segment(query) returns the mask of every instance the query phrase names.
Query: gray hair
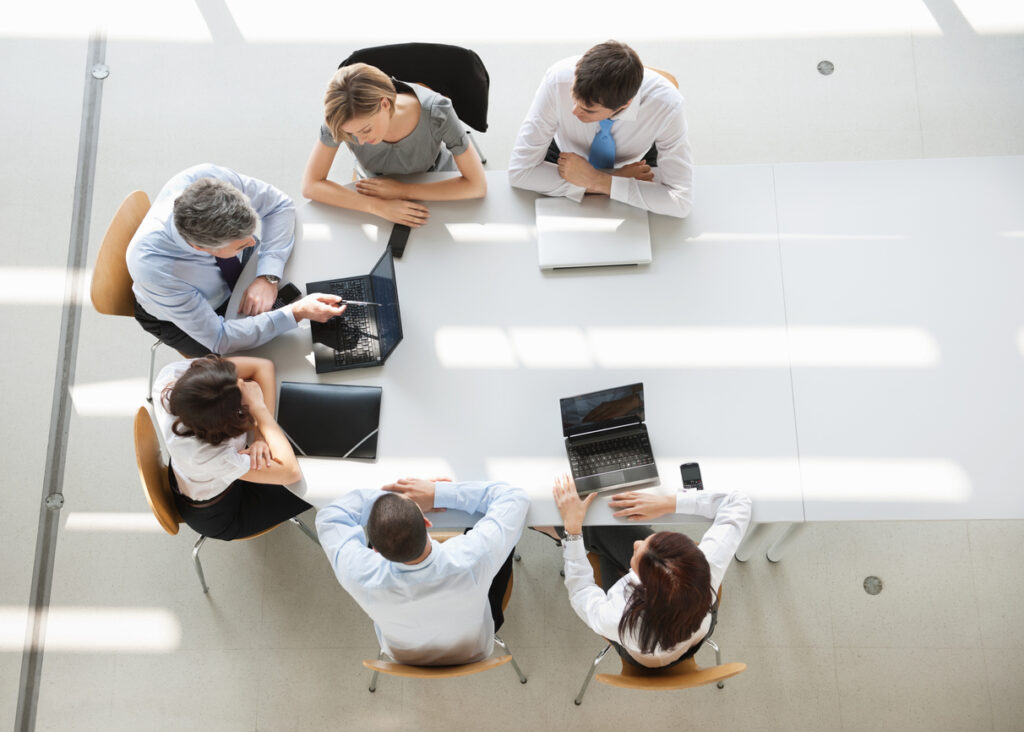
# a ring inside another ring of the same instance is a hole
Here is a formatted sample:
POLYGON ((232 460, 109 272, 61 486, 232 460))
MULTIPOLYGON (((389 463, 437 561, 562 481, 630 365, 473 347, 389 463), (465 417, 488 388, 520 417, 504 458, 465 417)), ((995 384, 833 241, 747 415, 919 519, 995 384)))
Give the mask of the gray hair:
POLYGON ((246 196, 230 184, 214 178, 202 178, 189 185, 173 203, 174 225, 187 243, 208 250, 217 250, 236 240, 247 238, 256 230, 257 215, 246 196))

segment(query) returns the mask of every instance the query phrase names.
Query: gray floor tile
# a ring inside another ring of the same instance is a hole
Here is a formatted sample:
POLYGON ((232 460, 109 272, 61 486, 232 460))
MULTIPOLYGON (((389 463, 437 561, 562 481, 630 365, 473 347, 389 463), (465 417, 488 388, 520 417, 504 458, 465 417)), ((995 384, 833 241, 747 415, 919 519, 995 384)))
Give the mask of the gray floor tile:
POLYGON ((978 730, 992 728, 993 715, 985 680, 985 661, 980 651, 966 652, 957 648, 837 648, 835 663, 838 680, 843 729, 852 731, 886 729, 915 730, 978 730))
POLYGON ((970 549, 981 628, 982 643, 987 649, 1024 651, 1024 564, 1016 560, 1024 539, 1024 521, 978 521, 968 523, 970 549))

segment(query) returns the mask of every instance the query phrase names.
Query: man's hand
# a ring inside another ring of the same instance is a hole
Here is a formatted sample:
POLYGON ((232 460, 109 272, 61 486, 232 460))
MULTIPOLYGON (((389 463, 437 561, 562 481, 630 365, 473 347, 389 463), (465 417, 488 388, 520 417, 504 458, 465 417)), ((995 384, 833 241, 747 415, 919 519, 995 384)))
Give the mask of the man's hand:
POLYGON ((559 175, 568 182, 586 188, 588 192, 609 194, 610 190, 610 177, 607 173, 597 170, 583 157, 574 153, 562 152, 559 156, 557 164, 559 175))
POLYGON ((633 178, 643 181, 654 181, 654 174, 652 168, 643 160, 628 164, 611 171, 611 175, 621 177, 633 178))
POLYGON ((434 504, 435 489, 434 481, 422 479, 408 478, 403 478, 392 484, 383 486, 382 490, 398 493, 414 501, 424 513, 431 511, 442 511, 446 509, 435 509, 434 504))
POLYGON ((239 451, 240 454, 247 454, 250 458, 250 469, 256 471, 265 468, 269 468, 273 460, 269 445, 263 440, 255 440, 249 447, 239 451))
POLYGON ((278 286, 269 282, 265 277, 260 276, 255 279, 245 291, 238 312, 248 316, 256 315, 270 310, 277 297, 278 286))
POLYGON ((572 477, 567 474, 556 478, 552 491, 567 534, 580 534, 582 530, 582 522, 587 510, 597 494, 592 492, 586 499, 581 501, 578 494, 572 477))
POLYGON ((342 298, 332 294, 312 293, 291 304, 292 313, 297 323, 306 318, 320 322, 325 322, 331 318, 341 315, 345 310, 347 306, 342 303, 342 298))
POLYGON ((675 496, 663 496, 641 491, 633 491, 614 495, 609 502, 610 507, 615 510, 613 517, 624 517, 631 521, 648 521, 675 512, 676 502, 675 496))
POLYGON ((389 200, 381 199, 375 201, 372 209, 372 213, 395 223, 403 224, 416 229, 426 223, 429 217, 429 210, 423 205, 404 200, 389 200))
POLYGON ((357 180, 355 185, 357 193, 383 199, 402 199, 407 198, 405 193, 406 187, 403 183, 384 177, 377 177, 357 180))

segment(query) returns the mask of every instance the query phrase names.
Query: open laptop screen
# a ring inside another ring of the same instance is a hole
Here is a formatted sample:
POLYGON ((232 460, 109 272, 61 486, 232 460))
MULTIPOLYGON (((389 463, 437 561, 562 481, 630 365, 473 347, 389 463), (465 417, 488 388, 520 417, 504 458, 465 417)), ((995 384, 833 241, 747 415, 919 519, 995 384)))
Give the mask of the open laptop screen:
POLYGON ((381 304, 378 313, 379 336, 380 340, 381 360, 385 360, 401 340, 403 336, 399 307, 393 258, 389 247, 370 273, 371 284, 374 301, 381 304))
POLYGON ((563 434, 567 437, 596 430, 641 422, 645 419, 644 406, 643 383, 638 383, 560 399, 560 405, 563 428, 563 434))

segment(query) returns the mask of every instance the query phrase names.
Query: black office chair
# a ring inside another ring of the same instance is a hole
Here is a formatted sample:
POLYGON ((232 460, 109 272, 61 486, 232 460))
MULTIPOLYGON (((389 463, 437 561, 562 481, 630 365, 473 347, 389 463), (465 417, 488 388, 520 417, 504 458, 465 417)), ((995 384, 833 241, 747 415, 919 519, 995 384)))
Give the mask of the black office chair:
MULTIPOLYGON (((454 45, 430 43, 404 43, 365 48, 356 51, 339 64, 339 68, 355 63, 364 63, 377 67, 387 74, 403 81, 419 83, 449 98, 459 119, 469 127, 479 132, 486 132, 489 89, 489 75, 481 59, 474 51, 454 45)), ((470 131, 466 130, 483 163, 488 161, 470 131)))

